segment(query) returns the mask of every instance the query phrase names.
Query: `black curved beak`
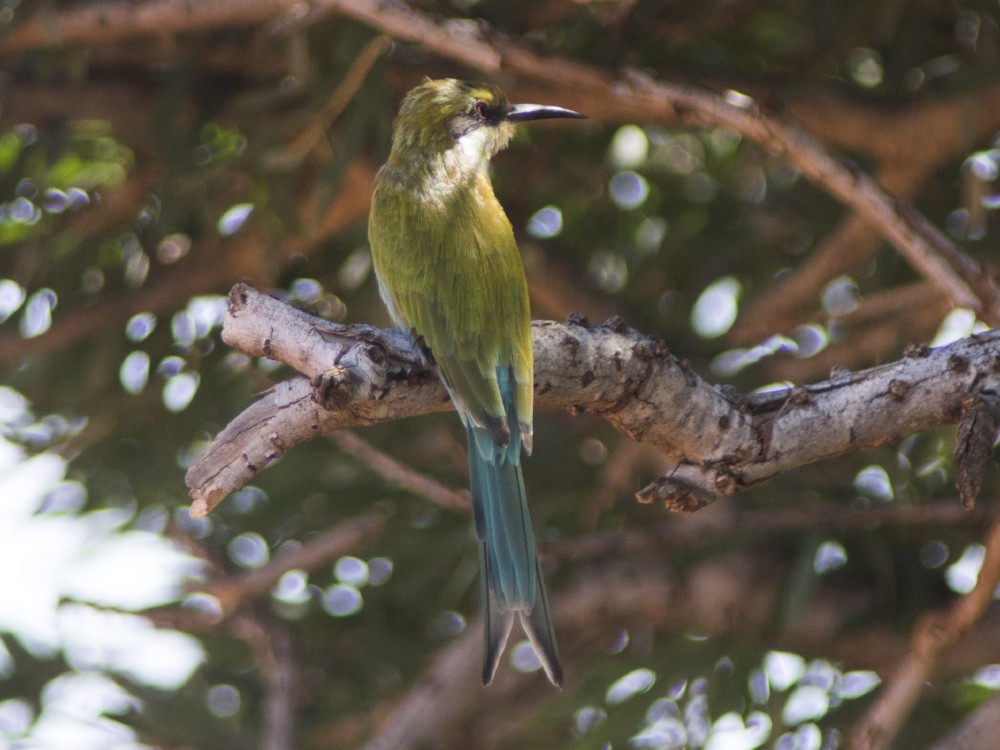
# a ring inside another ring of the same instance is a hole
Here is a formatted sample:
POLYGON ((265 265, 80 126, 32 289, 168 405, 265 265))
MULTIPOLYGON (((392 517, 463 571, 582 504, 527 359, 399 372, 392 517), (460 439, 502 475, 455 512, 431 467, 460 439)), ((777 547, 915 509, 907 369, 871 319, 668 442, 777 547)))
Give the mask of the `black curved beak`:
POLYGON ((530 104, 516 104, 510 106, 507 115, 508 120, 514 122, 521 122, 545 119, 587 119, 587 115, 557 106, 530 104))

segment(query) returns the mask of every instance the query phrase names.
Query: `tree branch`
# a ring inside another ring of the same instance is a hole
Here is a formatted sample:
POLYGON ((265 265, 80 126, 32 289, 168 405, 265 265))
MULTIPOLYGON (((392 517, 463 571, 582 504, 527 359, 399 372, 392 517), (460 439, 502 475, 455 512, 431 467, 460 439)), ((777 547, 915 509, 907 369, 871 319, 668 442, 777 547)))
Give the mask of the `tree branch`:
POLYGON ((930 613, 923 616, 912 634, 908 653, 899 665, 877 700, 856 728, 852 737, 852 750, 880 750, 889 746, 920 697, 942 651, 960 640, 975 627, 993 600, 994 593, 1000 580, 1000 521, 991 526, 985 541, 985 557, 975 586, 972 591, 958 599, 947 612, 930 613))
MULTIPOLYGON (((773 286, 759 295, 742 311, 735 325, 727 335, 727 339, 737 345, 754 344, 778 331, 788 331, 814 314, 823 288, 834 278, 846 274, 851 274, 864 265, 880 246, 882 238, 865 218, 855 212, 845 217, 837 228, 820 241, 807 259, 773 286)), ((884 165, 876 172, 876 179, 890 194, 908 200, 932 168, 922 162, 908 163, 884 165)))
POLYGON ((362 461, 387 480, 395 483, 413 493, 422 496, 440 507, 459 511, 466 514, 471 513, 471 504, 469 492, 453 490, 414 470, 400 463, 371 444, 349 431, 339 431, 329 436, 342 452, 352 455, 362 461))
MULTIPOLYGON (((896 441, 910 434, 960 420, 965 400, 973 393, 996 389, 1000 366, 1000 332, 989 332, 934 350, 913 346, 900 361, 856 373, 844 373, 822 383, 745 396, 730 395, 702 380, 658 341, 615 323, 592 327, 576 322, 563 325, 546 321, 533 324, 536 398, 539 405, 600 414, 629 437, 655 445, 671 459, 674 469, 639 493, 640 500, 662 502, 674 509, 694 509, 718 495, 732 494, 806 463, 896 441)), ((187 474, 194 515, 204 515, 278 456, 314 436, 349 426, 368 425, 450 408, 450 402, 435 373, 425 367, 404 335, 367 326, 335 325, 306 314, 241 283, 233 288, 223 330, 224 341, 250 355, 273 357, 305 375, 277 385, 224 429, 187 474)))
MULTIPOLYGON (((574 98, 586 101, 591 116, 634 122, 688 123, 699 126, 722 127, 743 135, 790 162, 806 176, 863 216, 926 278, 939 286, 956 305, 975 309, 986 322, 1000 323, 1000 290, 988 272, 909 206, 887 195, 871 177, 832 157, 817 141, 795 125, 769 116, 745 97, 726 98, 692 86, 662 83, 633 70, 618 78, 592 66, 562 58, 537 55, 526 48, 492 33, 484 24, 439 20, 401 4, 390 5, 369 0, 314 0, 316 18, 325 12, 350 17, 380 30, 397 39, 415 43, 435 53, 490 74, 508 71, 561 92, 571 107, 574 98)), ((4 39, 4 50, 13 52, 72 42, 84 42, 203 29, 222 24, 265 22, 293 9, 292 0, 230 0, 192 5, 181 0, 147 0, 118 6, 110 16, 101 5, 81 5, 57 13, 43 12, 20 22, 4 39)))

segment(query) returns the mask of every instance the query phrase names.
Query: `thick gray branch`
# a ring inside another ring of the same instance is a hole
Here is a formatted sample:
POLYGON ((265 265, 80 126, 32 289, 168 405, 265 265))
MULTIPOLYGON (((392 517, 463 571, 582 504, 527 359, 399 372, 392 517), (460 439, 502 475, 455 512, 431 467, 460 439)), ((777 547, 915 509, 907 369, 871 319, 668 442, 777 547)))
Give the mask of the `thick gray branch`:
MULTIPOLYGON (((957 421, 970 394, 998 388, 1000 333, 990 332, 935 350, 915 346, 899 361, 861 372, 840 374, 822 383, 751 396, 733 396, 703 381, 659 341, 613 322, 600 326, 542 321, 533 323, 536 399, 538 405, 601 414, 626 435, 659 447, 675 462, 675 470, 640 492, 640 499, 663 502, 674 508, 696 508, 715 495, 734 493, 798 466, 856 450, 892 442, 913 433, 957 421)), ((250 354, 275 358, 305 374, 275 386, 224 429, 188 473, 193 515, 203 515, 285 451, 315 436, 349 426, 368 425, 451 408, 444 389, 401 333, 364 326, 330 324, 241 284, 233 288, 223 331, 224 341, 250 354)))
MULTIPOLYGON (((305 375, 276 385, 226 427, 186 475, 193 499, 192 515, 205 515, 224 497, 250 480, 262 468, 294 446, 320 434, 351 426, 368 425, 451 408, 447 395, 434 372, 426 368, 405 335, 368 326, 332 324, 297 310, 242 283, 230 292, 230 308, 224 321, 223 340, 250 355, 270 357, 293 367, 305 375)), ((720 391, 706 384, 668 353, 661 342, 624 328, 536 322, 534 328, 536 400, 540 405, 599 412, 632 437, 654 443, 678 461, 693 451, 699 455, 732 454, 742 442, 736 429, 719 430, 719 424, 742 425, 748 436, 749 422, 720 391)))

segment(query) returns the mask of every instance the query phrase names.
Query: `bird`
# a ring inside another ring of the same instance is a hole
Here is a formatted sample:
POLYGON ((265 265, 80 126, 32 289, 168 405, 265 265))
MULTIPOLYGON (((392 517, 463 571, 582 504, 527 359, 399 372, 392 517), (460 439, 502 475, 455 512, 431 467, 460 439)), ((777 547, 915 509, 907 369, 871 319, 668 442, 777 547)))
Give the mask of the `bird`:
POLYGON ((491 684, 514 622, 518 618, 550 682, 561 688, 563 676, 550 609, 532 529, 521 466, 521 453, 532 451, 533 359, 527 282, 511 223, 495 195, 489 173, 489 160, 509 143, 519 123, 558 118, 586 118, 581 113, 555 106, 511 103, 498 85, 450 79, 426 80, 406 94, 394 121, 390 154, 378 172, 369 216, 368 237, 380 295, 395 325, 411 335, 430 364, 435 367, 466 429, 474 526, 479 545, 484 633, 482 684, 491 684))

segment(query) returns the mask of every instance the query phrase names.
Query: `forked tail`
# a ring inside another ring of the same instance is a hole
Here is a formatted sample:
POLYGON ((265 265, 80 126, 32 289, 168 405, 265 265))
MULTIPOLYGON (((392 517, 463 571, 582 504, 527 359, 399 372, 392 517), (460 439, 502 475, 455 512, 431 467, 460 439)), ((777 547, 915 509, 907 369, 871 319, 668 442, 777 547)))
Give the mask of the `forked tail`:
MULTIPOLYGON (((493 678, 517 613, 550 681, 557 686, 562 686, 562 673, 545 586, 537 556, 520 463, 520 438, 515 429, 507 446, 498 446, 489 432, 474 425, 468 427, 470 478, 476 530, 480 545, 484 630, 483 684, 488 685, 493 678)), ((517 425, 516 416, 508 409, 511 424, 517 425)))

